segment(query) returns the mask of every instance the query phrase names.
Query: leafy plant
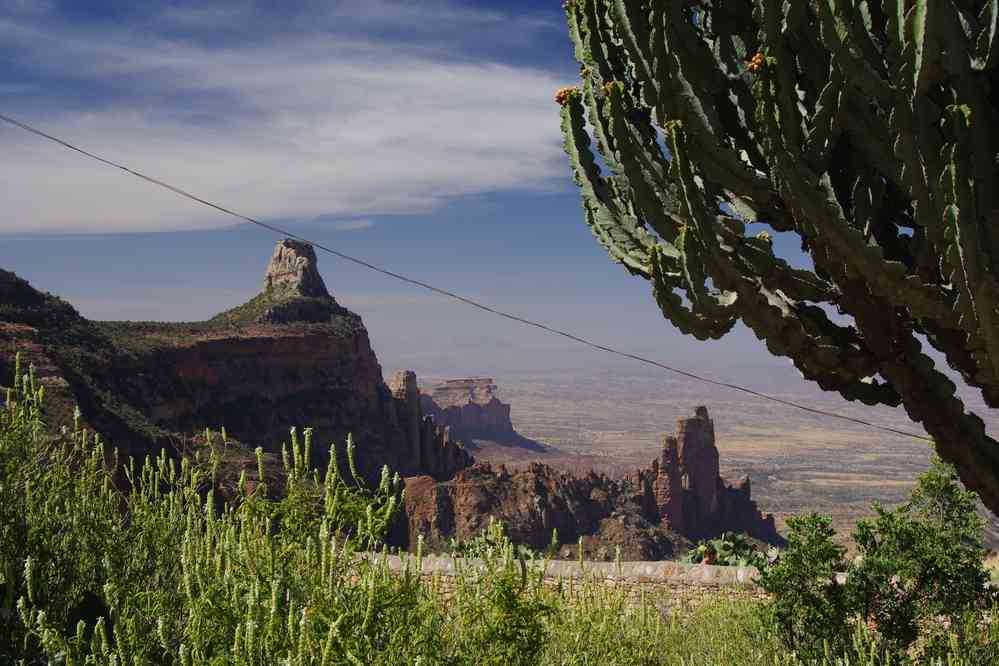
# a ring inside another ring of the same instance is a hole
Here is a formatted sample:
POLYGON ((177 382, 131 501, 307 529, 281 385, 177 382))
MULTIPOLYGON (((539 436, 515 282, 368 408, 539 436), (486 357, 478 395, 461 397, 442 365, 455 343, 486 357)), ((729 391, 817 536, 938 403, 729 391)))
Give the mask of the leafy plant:
MULTIPOLYGON (((164 454, 139 466, 130 460, 117 478, 117 461, 98 440, 79 430, 51 437, 41 420, 44 392, 31 373, 17 378, 0 415, 0 564, 2 591, 0 654, 7 658, 59 658, 71 663, 159 663, 177 656, 181 663, 205 663, 223 656, 245 664, 273 663, 273 656, 283 655, 310 663, 382 653, 402 640, 394 632, 399 622, 421 628, 420 597, 412 592, 413 581, 400 580, 353 555, 357 548, 377 546, 399 504, 400 482, 386 473, 375 491, 347 485, 332 465, 323 476, 309 466, 310 433, 284 450, 284 495, 270 498, 261 468, 251 491, 244 473, 234 503, 217 501, 218 451, 214 446, 192 458, 172 459, 164 454), (344 586, 353 576, 362 583, 344 586)), ((424 614, 430 624, 438 616, 424 614)))
POLYGON ((706 559, 715 561, 710 562, 720 566, 755 567, 760 570, 768 564, 768 553, 761 551, 758 546, 742 533, 725 532, 719 537, 700 543, 685 554, 681 561, 688 563, 703 563, 706 559))
POLYGON ((853 536, 861 556, 850 570, 849 590, 861 619, 875 626, 892 651, 902 652, 916 641, 922 624, 944 617, 955 627, 961 627, 963 615, 979 616, 989 601, 988 583, 989 575, 984 565, 983 521, 975 510, 975 495, 960 488, 954 468, 934 459, 931 469, 920 477, 910 501, 891 511, 876 506, 875 519, 859 521, 853 536))
MULTIPOLYGON (((112 450, 77 426, 55 432, 43 422, 44 388, 17 363, 17 377, 0 411, 0 663, 87 665, 177 664, 182 666, 230 664, 264 665, 397 664, 446 665, 510 664, 679 666, 692 664, 761 665, 889 666, 876 633, 857 622, 848 645, 813 659, 786 649, 774 627, 749 600, 716 600, 691 608, 672 605, 667 592, 633 595, 627 588, 587 579, 549 586, 536 564, 518 557, 498 525, 492 525, 481 563, 459 570, 449 582, 417 576, 413 568, 391 572, 373 551, 398 505, 399 483, 387 474, 377 489, 358 488, 333 468, 320 475, 311 466, 311 436, 292 436, 277 475, 258 453, 256 470, 247 469, 234 487, 220 475, 221 462, 236 444, 222 433, 205 437, 204 446, 189 456, 119 464, 112 450)), ((979 666, 997 662, 990 646, 999 645, 999 623, 982 614, 926 637, 925 653, 935 666, 979 666)))
POLYGON ((847 568, 844 559, 846 549, 833 541, 834 532, 830 518, 812 513, 804 516, 796 516, 788 519, 787 547, 772 564, 761 571, 756 581, 773 597, 764 609, 787 647, 807 656, 823 655, 825 645, 834 652, 844 650, 849 643, 848 621, 853 611, 845 586, 836 576, 847 568))
POLYGON ((919 480, 910 501, 891 511, 875 506, 876 518, 859 522, 853 534, 860 555, 849 564, 844 560, 845 548, 834 543, 830 518, 814 514, 789 519, 788 546, 772 565, 762 570, 757 582, 773 596, 765 611, 787 646, 803 654, 815 656, 849 649, 855 641, 857 625, 865 628, 868 648, 888 659, 903 659, 916 650, 919 659, 938 658, 944 649, 970 653, 981 652, 999 657, 999 642, 985 619, 995 602, 995 593, 989 590, 982 543, 982 521, 975 509, 974 494, 960 488, 955 470, 937 459, 919 480), (943 619, 949 628, 945 633, 933 630, 943 619))
POLYGON ((485 569, 478 579, 470 575, 460 579, 456 593, 459 617, 467 640, 478 647, 474 651, 480 655, 478 663, 495 666, 525 666, 538 663, 547 631, 544 620, 554 609, 554 605, 545 599, 543 587, 537 577, 529 575, 528 559, 515 554, 516 550, 503 533, 499 521, 491 521, 488 531, 492 543, 478 551, 484 562, 485 569), (489 582, 484 596, 480 585, 482 579, 489 582))
POLYGON ((481 531, 470 539, 464 540, 452 537, 445 548, 446 552, 454 558, 479 558, 484 559, 500 557, 508 554, 514 558, 526 560, 539 560, 545 557, 550 557, 558 548, 557 533, 553 531, 553 539, 551 545, 543 552, 535 550, 523 544, 514 544, 506 533, 503 523, 490 516, 489 522, 485 530, 481 531))

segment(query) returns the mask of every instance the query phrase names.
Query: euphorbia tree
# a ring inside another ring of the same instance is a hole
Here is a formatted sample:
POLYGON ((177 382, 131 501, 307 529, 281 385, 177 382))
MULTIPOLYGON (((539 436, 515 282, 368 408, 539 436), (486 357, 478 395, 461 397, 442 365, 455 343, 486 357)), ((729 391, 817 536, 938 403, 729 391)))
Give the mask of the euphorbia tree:
POLYGON ((899 405, 933 437, 940 456, 955 465, 964 483, 999 513, 999 443, 987 435, 980 417, 966 412, 953 384, 921 349, 925 338, 992 408, 999 406, 999 177, 999 70, 997 66, 997 0, 570 0, 564 4, 583 82, 581 87, 559 90, 565 146, 582 192, 586 221, 612 258, 648 281, 665 317, 683 332, 701 339, 721 338, 740 319, 776 354, 789 357, 805 378, 846 398, 870 404, 899 405), (797 270, 775 253, 769 233, 747 234, 747 222, 796 235, 815 268, 797 270), (590 130, 606 171, 591 151, 590 130), (833 309, 850 317, 836 321, 827 314, 833 309))

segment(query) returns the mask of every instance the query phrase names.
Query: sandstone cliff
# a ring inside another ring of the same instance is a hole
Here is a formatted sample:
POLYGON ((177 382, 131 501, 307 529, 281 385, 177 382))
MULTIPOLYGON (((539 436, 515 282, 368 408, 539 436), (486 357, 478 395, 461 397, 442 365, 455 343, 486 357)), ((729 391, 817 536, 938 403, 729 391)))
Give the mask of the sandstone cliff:
POLYGON ((419 397, 422 410, 439 425, 448 427, 454 437, 483 457, 488 458, 496 451, 513 447, 538 452, 548 451, 544 444, 525 437, 516 432, 511 420, 511 406, 499 399, 494 381, 490 378, 465 378, 445 381, 431 388, 429 392, 421 392, 419 397))
POLYGON ((491 378, 466 378, 446 381, 434 387, 427 393, 420 394, 421 405, 425 413, 434 418, 437 423, 448 426, 460 436, 470 439, 509 439, 515 435, 510 416, 510 405, 502 403, 496 395, 496 386, 491 378))
POLYGON ((693 538, 707 538, 725 531, 743 532, 762 540, 773 541, 779 539, 772 515, 763 516, 752 499, 749 478, 744 476, 735 486, 730 484, 719 475, 719 453, 715 443, 714 426, 706 408, 700 405, 692 417, 677 419, 677 436, 665 436, 661 455, 653 461, 649 469, 637 471, 634 481, 643 496, 643 513, 650 521, 663 523, 673 530, 693 538))
POLYGON ((554 529, 565 549, 561 557, 576 558, 579 538, 583 539, 584 556, 588 559, 611 560, 620 546, 622 558, 632 560, 653 560, 670 558, 689 544, 682 536, 646 519, 640 509, 640 499, 633 484, 594 474, 578 477, 535 462, 526 469, 510 472, 505 467, 479 463, 460 472, 449 482, 436 483, 429 477, 406 478, 406 507, 408 519, 408 541, 412 549, 418 534, 424 535, 424 547, 430 550, 442 550, 451 538, 466 540, 486 528, 491 516, 502 521, 513 542, 542 550, 550 544, 554 529))
POLYGON ((588 557, 612 557, 617 544, 626 558, 651 559, 671 556, 686 537, 699 538, 726 530, 745 531, 764 540, 777 540, 772 519, 761 517, 751 499, 748 480, 732 487, 719 477, 713 425, 703 407, 691 419, 682 419, 651 468, 624 480, 595 475, 576 477, 538 464, 514 473, 474 462, 453 431, 464 426, 490 427, 492 433, 513 431, 508 407, 498 400, 492 380, 449 382, 431 393, 435 406, 420 397, 416 375, 404 370, 387 386, 360 317, 339 305, 323 284, 311 246, 284 240, 276 246, 259 295, 205 323, 89 322, 61 299, 39 292, 13 274, 0 271, 0 384, 10 379, 15 351, 22 351, 47 387, 49 423, 57 426, 71 421, 74 403, 79 405, 85 423, 128 455, 143 457, 163 449, 175 452, 199 445, 198 433, 223 426, 237 444, 230 460, 234 477, 241 466, 255 467, 245 454, 257 445, 264 447, 273 468, 291 426, 314 428, 314 462, 325 464, 331 442, 342 444, 348 432, 355 436, 359 471, 372 481, 384 463, 407 478, 406 517, 397 541, 412 544, 417 533, 425 533, 432 547, 454 536, 465 539, 483 527, 491 514, 504 521, 516 540, 541 548, 549 543, 553 528, 572 548, 581 536, 588 557))
POLYGON ((467 539, 485 527, 491 515, 504 523, 513 541, 541 549, 550 543, 553 529, 557 529, 560 542, 570 546, 568 556, 573 557, 576 541, 582 536, 585 556, 596 559, 612 558, 618 545, 624 559, 660 559, 670 557, 689 544, 689 540, 713 537, 724 531, 743 532, 759 540, 774 543, 781 542, 772 516, 762 516, 751 498, 748 478, 732 487, 719 476, 713 424, 705 408, 699 406, 693 418, 678 419, 677 435, 666 437, 661 455, 645 470, 622 480, 601 475, 574 476, 537 463, 524 470, 508 472, 505 467, 479 464, 462 471, 445 484, 425 476, 406 479, 406 502, 409 545, 422 533, 429 549, 441 548, 452 538, 467 539))
POLYGON ((64 387, 64 395, 52 401, 55 420, 65 422, 76 401, 86 422, 126 453, 142 456, 164 446, 172 451, 190 445, 196 433, 221 426, 246 447, 261 446, 273 454, 288 439, 290 426, 313 427, 316 463, 324 464, 332 441, 342 445, 348 432, 354 435, 360 472, 373 480, 384 463, 404 475, 425 474, 442 481, 473 462, 469 454, 432 423, 422 423, 416 432, 404 426, 419 403, 417 396, 397 398, 383 382, 382 373, 360 317, 339 305, 327 290, 316 267, 316 257, 312 247, 292 240, 279 241, 265 273, 263 290, 251 300, 206 322, 184 323, 142 322, 90 322, 57 298, 38 292, 11 273, 0 273, 0 377, 8 381, 14 351, 24 350, 54 385, 64 387))

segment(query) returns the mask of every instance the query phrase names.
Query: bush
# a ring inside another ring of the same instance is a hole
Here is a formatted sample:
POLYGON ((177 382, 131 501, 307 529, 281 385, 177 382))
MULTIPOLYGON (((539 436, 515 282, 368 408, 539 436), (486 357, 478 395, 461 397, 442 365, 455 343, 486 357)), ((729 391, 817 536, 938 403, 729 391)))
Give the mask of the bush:
POLYGON ((819 656, 827 646, 834 651, 841 651, 850 641, 848 622, 852 610, 846 588, 837 578, 837 573, 845 570, 845 548, 833 542, 834 533, 830 518, 813 513, 803 516, 789 518, 788 525, 787 547, 771 565, 763 568, 757 581, 773 597, 764 610, 788 649, 810 656, 819 656))
MULTIPOLYGON (((696 664, 801 666, 804 657, 788 652, 752 601, 717 601, 692 609, 674 606, 668 591, 650 592, 635 600, 626 589, 585 579, 545 585, 535 563, 519 559, 497 523, 485 535, 481 567, 463 569, 445 586, 419 578, 411 569, 394 573, 356 550, 376 548, 398 503, 398 481, 385 474, 378 489, 349 486, 333 467, 322 476, 310 467, 311 436, 293 437, 285 451, 282 495, 276 497, 263 482, 263 458, 258 456, 255 484, 244 475, 227 503, 216 495, 226 439, 210 438, 203 454, 177 460, 162 456, 138 466, 129 463, 118 479, 115 455, 80 429, 51 434, 41 419, 43 392, 30 375, 17 381, 0 414, 0 664, 128 665, 397 664, 443 665, 518 664, 674 666, 696 664)), ((999 624, 961 615, 960 646, 950 631, 927 636, 923 654, 937 656, 950 666, 994 664, 999 624)), ((849 645, 814 662, 828 666, 885 666, 876 637, 858 622, 849 645)), ((793 569, 793 551, 775 564, 808 581, 793 569)))
MULTIPOLYGON (((990 601, 988 570, 984 567, 983 522, 975 510, 975 494, 960 489, 955 469, 935 459, 931 469, 921 477, 909 501, 891 512, 877 506, 875 519, 860 521, 853 535, 861 556, 849 574, 852 603, 862 620, 871 624, 883 638, 889 651, 897 653, 907 650, 919 637, 921 627, 942 618, 958 629, 964 626, 965 617, 979 617, 990 601)), ((957 631, 957 639, 964 640, 963 632, 957 631)))
POLYGON ((695 564, 705 562, 721 566, 754 567, 761 569, 768 564, 768 554, 763 552, 747 537, 741 533, 724 532, 720 537, 705 542, 701 542, 693 548, 682 558, 683 562, 695 564))
POLYGON ((999 658, 995 636, 980 631, 986 611, 993 607, 994 595, 986 586, 989 576, 984 564, 983 524, 975 509, 974 494, 961 489, 954 469, 935 459, 930 470, 921 476, 910 500, 892 511, 875 505, 875 518, 860 521, 853 534, 860 555, 851 563, 844 562, 845 549, 834 543, 830 519, 813 514, 789 520, 788 548, 759 576, 759 582, 773 597, 766 610, 787 647, 814 657, 829 649, 835 652, 846 650, 854 643, 858 625, 869 631, 880 655, 885 659, 928 658, 953 649, 968 653, 980 650, 999 658), (836 581, 836 571, 847 573, 846 582, 836 581), (947 631, 937 631, 942 620, 947 631))
POLYGON ((462 540, 452 536, 444 550, 453 558, 478 558, 483 559, 501 557, 507 554, 518 559, 529 560, 539 560, 556 552, 558 546, 557 533, 553 532, 553 539, 550 546, 543 552, 537 551, 523 544, 514 544, 506 533, 503 523, 494 519, 491 515, 487 528, 468 540, 462 540))
POLYGON ((474 654, 478 655, 477 663, 485 665, 506 666, 526 666, 537 663, 548 632, 544 620, 554 609, 554 604, 547 600, 541 581, 529 575, 528 565, 523 558, 514 559, 508 549, 505 556, 495 552, 486 553, 485 563, 486 569, 479 578, 467 574, 459 579, 455 602, 458 609, 460 632, 474 654), (483 581, 488 582, 483 590, 483 581))
POLYGON ((116 486, 117 461, 98 440, 79 430, 50 436, 40 418, 44 393, 31 376, 17 379, 0 414, 0 594, 0 662, 51 660, 88 663, 203 663, 223 657, 240 664, 273 663, 277 654, 309 663, 315 654, 326 660, 393 653, 410 638, 398 635, 400 624, 434 642, 440 614, 421 612, 428 601, 415 592, 414 581, 396 577, 353 556, 356 549, 377 545, 398 506, 400 482, 385 475, 375 491, 346 485, 332 465, 324 477, 309 467, 310 435, 301 442, 293 434, 291 451, 285 450, 285 496, 271 499, 263 482, 249 491, 242 477, 233 504, 216 500, 220 453, 212 446, 206 455, 175 460, 164 454, 137 467, 132 461, 123 470, 125 492, 116 486))

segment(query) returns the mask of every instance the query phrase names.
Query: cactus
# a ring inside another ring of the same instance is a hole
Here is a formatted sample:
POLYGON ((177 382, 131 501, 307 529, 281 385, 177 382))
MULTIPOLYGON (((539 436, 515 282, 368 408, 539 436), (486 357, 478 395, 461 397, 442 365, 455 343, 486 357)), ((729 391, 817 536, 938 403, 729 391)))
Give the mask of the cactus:
POLYGON ((754 567, 761 571, 768 565, 769 561, 776 558, 777 551, 776 547, 771 547, 766 551, 762 550, 744 535, 739 533, 723 532, 719 537, 706 541, 699 542, 697 546, 689 550, 686 555, 681 558, 682 563, 698 564, 706 561, 709 549, 715 553, 714 564, 719 566, 754 567))
POLYGON ((564 6, 583 85, 558 91, 564 146, 582 195, 586 223, 614 260, 651 283, 653 297, 667 319, 681 331, 702 340, 721 338, 740 320, 775 354, 790 358, 802 375, 822 388, 869 405, 900 406, 932 436, 939 456, 955 465, 963 482, 999 513, 999 447, 977 415, 967 412, 954 384, 922 350, 924 338, 992 409, 999 406, 999 189, 999 0, 800 0, 567 0, 564 6), (772 235, 759 228, 796 235, 814 268, 796 269, 775 253, 772 235))

